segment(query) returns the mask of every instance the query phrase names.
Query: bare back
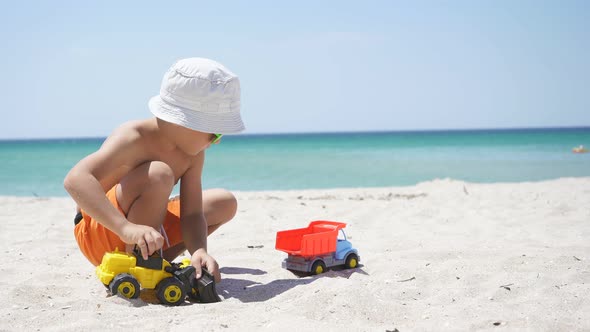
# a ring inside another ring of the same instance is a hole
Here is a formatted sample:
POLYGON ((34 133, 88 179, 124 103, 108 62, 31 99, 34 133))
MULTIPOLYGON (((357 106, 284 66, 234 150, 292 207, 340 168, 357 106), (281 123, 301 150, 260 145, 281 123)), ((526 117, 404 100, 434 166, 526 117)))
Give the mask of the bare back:
POLYGON ((198 156, 189 156, 175 146, 163 140, 154 119, 149 119, 125 123, 114 131, 105 141, 99 150, 88 157, 83 161, 99 181, 106 191, 117 183, 129 172, 145 162, 152 161, 161 161, 171 167, 174 173, 176 182, 180 179, 191 165, 196 162, 198 156))

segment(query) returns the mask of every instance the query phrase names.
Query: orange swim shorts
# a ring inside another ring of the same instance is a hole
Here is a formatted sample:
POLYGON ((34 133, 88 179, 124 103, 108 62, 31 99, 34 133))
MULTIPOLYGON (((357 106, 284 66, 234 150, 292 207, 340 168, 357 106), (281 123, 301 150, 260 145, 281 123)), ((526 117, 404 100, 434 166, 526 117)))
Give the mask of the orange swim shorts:
MULTIPOLYGON (((105 252, 113 251, 117 248, 122 251, 125 250, 125 243, 114 233, 101 224, 82 210, 82 220, 75 225, 74 231, 75 237, 80 249, 86 258, 95 266, 99 265, 105 252)), ((163 249, 166 249, 182 242, 182 238, 180 222, 180 199, 171 199, 168 204, 167 213, 163 225, 164 230, 167 237, 169 245, 165 241, 163 249)), ((117 184, 105 194, 109 201, 124 215, 125 215, 118 202, 116 196, 116 190, 117 184)))

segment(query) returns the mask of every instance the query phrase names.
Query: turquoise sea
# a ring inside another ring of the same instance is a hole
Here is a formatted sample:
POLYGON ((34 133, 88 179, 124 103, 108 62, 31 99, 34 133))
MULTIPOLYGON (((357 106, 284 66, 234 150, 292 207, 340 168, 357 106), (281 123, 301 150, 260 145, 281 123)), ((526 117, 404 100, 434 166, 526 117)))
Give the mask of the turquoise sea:
MULTIPOLYGON (((590 128, 551 128, 537 129, 426 131, 350 133, 252 135, 224 136, 221 143, 210 148, 207 152, 203 183, 205 188, 218 187, 245 191, 353 187, 405 186, 438 178, 451 178, 474 182, 508 182, 535 181, 565 177, 577 177, 590 176, 590 154, 573 154, 571 148, 582 145, 590 148, 590 128)), ((78 160, 99 148, 104 138, 88 139, 10 140, 0 141, 0 195, 31 196, 67 196, 62 184, 65 175, 78 160)))

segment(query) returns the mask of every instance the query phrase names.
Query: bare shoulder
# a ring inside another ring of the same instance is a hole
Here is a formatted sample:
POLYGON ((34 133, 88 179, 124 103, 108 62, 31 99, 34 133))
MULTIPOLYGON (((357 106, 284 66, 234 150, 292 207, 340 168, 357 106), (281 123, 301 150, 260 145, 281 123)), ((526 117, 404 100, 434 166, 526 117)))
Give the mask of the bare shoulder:
POLYGON ((205 155, 205 151, 201 151, 201 152, 194 156, 190 156, 188 166, 185 171, 181 177, 185 179, 190 179, 189 183, 195 181, 200 181, 204 164, 205 155))
MULTIPOLYGON (((195 156, 191 156, 189 164, 185 170, 181 177, 180 201, 185 202, 184 206, 190 207, 183 209, 184 213, 190 213, 190 211, 195 210, 201 211, 202 207, 202 178, 201 180, 203 166, 204 164, 205 152, 203 150, 195 156)), ((181 202, 181 207, 184 205, 181 202)))
POLYGON ((190 159, 190 168, 195 168, 201 170, 202 170, 204 164, 205 158, 205 150, 204 150, 200 152, 195 156, 191 156, 190 159))
POLYGON ((119 144, 127 142, 127 143, 132 142, 141 138, 141 133, 142 127, 145 126, 142 121, 132 121, 124 123, 112 131, 105 141, 105 144, 110 143, 119 144))
POLYGON ((152 123, 148 120, 141 120, 139 121, 132 121, 124 123, 112 131, 112 132, 103 143, 102 150, 112 151, 131 150, 132 155, 142 154, 142 150, 145 153, 156 144, 153 132, 152 123))
POLYGON ((146 134, 147 130, 147 122, 143 121, 133 121, 122 124, 118 127, 109 135, 100 148, 95 154, 95 158, 96 162, 113 167, 123 167, 132 168, 148 158, 149 158, 149 151, 148 151, 150 135, 146 134))
POLYGON ((113 131, 98 150, 84 158, 74 166, 75 172, 83 172, 92 174, 102 185, 105 190, 111 187, 130 171, 146 160, 150 158, 149 150, 146 147, 150 145, 146 140, 150 140, 142 132, 144 125, 140 122, 131 122, 123 124, 113 131))

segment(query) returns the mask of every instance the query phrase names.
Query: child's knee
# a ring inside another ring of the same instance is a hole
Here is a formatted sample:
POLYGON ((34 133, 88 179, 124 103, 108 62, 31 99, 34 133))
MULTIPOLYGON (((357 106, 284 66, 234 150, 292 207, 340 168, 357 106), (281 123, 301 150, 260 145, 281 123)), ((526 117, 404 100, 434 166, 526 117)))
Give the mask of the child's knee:
POLYGON ((171 167, 167 164, 163 162, 159 161, 155 161, 150 163, 148 171, 148 177, 150 184, 151 189, 160 189, 164 191, 171 191, 175 184, 175 176, 173 171, 171 167))
POLYGON ((226 199, 228 212, 229 216, 227 220, 228 221, 230 220, 236 215, 237 211, 238 203, 236 197, 231 192, 227 191, 226 192, 226 199))
POLYGON ((222 189, 220 189, 219 195, 219 199, 221 200, 226 217, 226 221, 228 221, 232 219, 235 215, 237 211, 238 202, 234 194, 229 191, 222 189))
POLYGON ((205 200, 205 209, 207 214, 214 214, 220 222, 226 222, 232 219, 235 215, 237 211, 238 203, 236 198, 233 193, 224 189, 212 189, 207 191, 207 194, 205 200))

